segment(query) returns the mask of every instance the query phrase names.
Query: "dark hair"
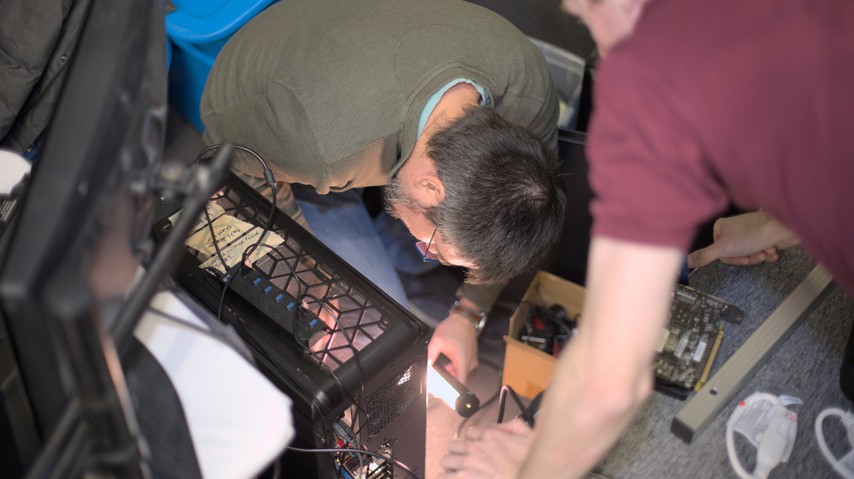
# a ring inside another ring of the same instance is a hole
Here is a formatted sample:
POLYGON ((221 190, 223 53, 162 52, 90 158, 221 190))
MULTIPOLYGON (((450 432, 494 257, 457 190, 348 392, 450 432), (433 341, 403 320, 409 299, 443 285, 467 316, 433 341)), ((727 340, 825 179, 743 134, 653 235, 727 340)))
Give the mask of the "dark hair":
POLYGON ((468 281, 476 283, 491 283, 504 282, 529 268, 535 267, 542 258, 549 253, 562 231, 566 198, 564 182, 558 161, 549 149, 529 131, 502 118, 490 108, 473 107, 430 138, 427 145, 427 155, 434 161, 438 176, 445 188, 445 198, 442 203, 428 212, 428 217, 436 224, 443 239, 452 245, 463 256, 477 265, 468 272, 468 281))

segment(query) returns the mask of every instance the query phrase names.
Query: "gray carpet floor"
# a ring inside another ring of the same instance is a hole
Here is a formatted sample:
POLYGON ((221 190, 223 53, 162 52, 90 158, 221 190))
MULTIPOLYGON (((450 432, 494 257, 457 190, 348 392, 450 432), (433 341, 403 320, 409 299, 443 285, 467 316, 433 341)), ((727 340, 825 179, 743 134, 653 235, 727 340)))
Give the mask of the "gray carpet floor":
MULTIPOLYGON (((790 395, 802 399, 803 405, 789 407, 798 414, 798 434, 790 459, 773 470, 770 478, 833 478, 835 474, 820 452, 816 442, 813 424, 818 414, 827 407, 854 410, 838 386, 839 369, 854 313, 854 301, 833 285, 831 290, 786 339, 780 342, 764 364, 689 445, 670 433, 671 422, 686 402, 654 392, 616 446, 595 470, 597 477, 624 478, 716 478, 737 477, 730 466, 725 445, 725 424, 737 403, 754 392, 790 395)), ((721 298, 741 308, 746 314, 741 324, 726 323, 724 337, 712 370, 713 375, 813 268, 814 263, 801 249, 786 250, 777 263, 746 267, 713 264, 692 272, 690 280, 694 288, 721 298)), ((498 418, 497 403, 492 403, 466 421, 439 402, 428 407, 427 478, 435 477, 442 471, 438 463, 448 443, 460 429, 473 424, 494 424, 498 418)), ((501 336, 507 333, 507 315, 497 310, 489 328, 481 339, 481 356, 493 364, 502 364, 504 347, 501 336)), ((500 385, 499 371, 484 361, 472 376, 469 386, 483 401, 496 393, 500 385)), ((838 456, 850 448, 835 420, 826 420, 825 427, 828 443, 838 456)), ((752 470, 755 450, 744 441, 737 441, 740 461, 747 470, 752 470)), ((518 414, 518 410, 508 401, 505 418, 518 414)))
MULTIPOLYGON (((804 404, 790 407, 798 414, 798 434, 789 462, 779 465, 770 477, 789 478, 830 478, 836 475, 821 454, 816 442, 813 425, 816 417, 825 408, 838 407, 847 411, 854 408, 838 387, 839 370, 854 312, 854 302, 834 285, 830 292, 784 341, 780 342, 764 364, 695 440, 689 445, 676 438, 670 431, 670 424, 685 402, 655 393, 617 445, 598 470, 609 477, 657 478, 666 476, 700 478, 735 477, 728 460, 725 445, 726 422, 738 402, 754 392, 766 392, 775 395, 785 394, 799 398, 804 404)), ((724 340, 712 371, 717 370, 774 310, 811 270, 815 263, 799 249, 787 250, 776 263, 750 267, 738 267, 714 264, 691 273, 691 285, 697 289, 717 296, 740 307, 746 313, 742 324, 725 324, 724 340)), ((825 428, 830 446, 847 446, 840 434, 834 436, 833 421, 828 421, 825 428)), ((750 451, 740 459, 745 468, 752 470, 754 453, 752 448, 739 448, 739 452, 750 451)))

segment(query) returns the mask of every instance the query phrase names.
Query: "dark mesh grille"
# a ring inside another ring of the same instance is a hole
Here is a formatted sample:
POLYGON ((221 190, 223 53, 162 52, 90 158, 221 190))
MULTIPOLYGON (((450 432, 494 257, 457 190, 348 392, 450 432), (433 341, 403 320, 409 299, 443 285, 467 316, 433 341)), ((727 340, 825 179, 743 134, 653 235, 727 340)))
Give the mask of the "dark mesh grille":
MULTIPOLYGON (((313 345, 310 354, 318 363, 322 361, 333 371, 353 357, 354 353, 362 350, 382 335, 385 329, 382 314, 364 293, 344 279, 329 265, 321 264, 286 230, 274 227, 272 231, 283 239, 282 243, 272 248, 268 247, 265 255, 254 262, 254 269, 269 280, 273 285, 297 299, 305 309, 325 320, 330 329, 330 333, 313 345)), ((223 209, 226 214, 255 225, 268 223, 268 211, 259 210, 244 204, 238 192, 227 186, 212 201, 209 210, 210 222, 216 221, 214 204, 223 209)), ((256 234, 259 227, 255 226, 227 242, 219 243, 221 249, 251 234, 256 234)), ((207 216, 202 215, 194 233, 209 228, 207 216)), ((189 249, 202 264, 213 256, 189 249)), ((214 259, 215 264, 218 269, 222 262, 214 259)))
POLYGON ((421 388, 423 371, 418 368, 418 363, 414 363, 369 397, 367 410, 370 416, 368 431, 370 437, 381 431, 391 423, 412 405, 422 394, 421 388))

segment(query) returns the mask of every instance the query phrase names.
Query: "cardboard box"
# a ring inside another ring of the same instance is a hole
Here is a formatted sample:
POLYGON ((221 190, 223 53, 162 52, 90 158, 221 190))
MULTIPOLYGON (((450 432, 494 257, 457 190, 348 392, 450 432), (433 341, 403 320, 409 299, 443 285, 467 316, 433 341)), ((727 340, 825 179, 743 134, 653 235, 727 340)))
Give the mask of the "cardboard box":
MULTIPOLYGON (((516 393, 530 399, 547 387, 550 382, 556 361, 555 357, 521 342, 515 337, 524 325, 525 308, 520 306, 511 316, 508 336, 504 337, 506 348, 503 377, 503 384, 511 386, 516 393)), ((529 304, 547 307, 559 303, 571 318, 580 313, 585 298, 585 289, 581 286, 544 271, 539 271, 535 276, 522 299, 522 305, 529 304)))
MULTIPOLYGON (((739 323, 744 314, 741 309, 718 298, 682 285, 677 285, 674 292, 669 321, 662 334, 652 366, 655 376, 655 389, 664 394, 684 400, 693 391, 698 390, 708 377, 723 336, 723 322, 739 323)), ((581 286, 547 272, 538 271, 527 290, 520 305, 510 318, 509 334, 505 336, 506 350, 504 366, 503 383, 512 387, 516 393, 531 399, 549 385, 556 363, 555 357, 517 339, 518 335, 524 324, 529 304, 547 308, 555 304, 561 305, 566 311, 568 318, 573 318, 581 312, 585 296, 585 289, 581 286)))

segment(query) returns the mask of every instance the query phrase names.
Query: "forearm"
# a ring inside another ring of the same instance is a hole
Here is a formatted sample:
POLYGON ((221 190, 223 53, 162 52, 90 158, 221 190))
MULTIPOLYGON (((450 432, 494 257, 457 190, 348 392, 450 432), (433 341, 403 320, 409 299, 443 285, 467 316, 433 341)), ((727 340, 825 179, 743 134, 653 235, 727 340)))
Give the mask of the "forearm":
POLYGON ((611 392, 608 387, 599 387, 585 380, 576 384, 561 385, 556 382, 551 385, 549 394, 553 399, 541 409, 537 429, 531 450, 518 477, 580 478, 595 467, 607 453, 630 423, 649 391, 649 386, 644 385, 636 391, 613 391, 615 400, 604 395, 611 392))
POLYGON ((560 359, 537 421, 532 448, 524 464, 520 477, 579 477, 594 467, 615 443, 651 390, 652 383, 651 364, 655 347, 666 320, 673 285, 682 255, 675 249, 626 245, 620 242, 596 239, 592 245, 587 295, 577 334, 560 359))
POLYGON ((450 359, 451 365, 449 369, 461 382, 465 383, 469 372, 478 366, 478 357, 477 336, 484 325, 482 313, 490 311, 504 284, 490 285, 477 285, 465 283, 457 289, 458 306, 451 307, 447 317, 438 325, 428 346, 428 358, 432 363, 441 352, 450 359))

